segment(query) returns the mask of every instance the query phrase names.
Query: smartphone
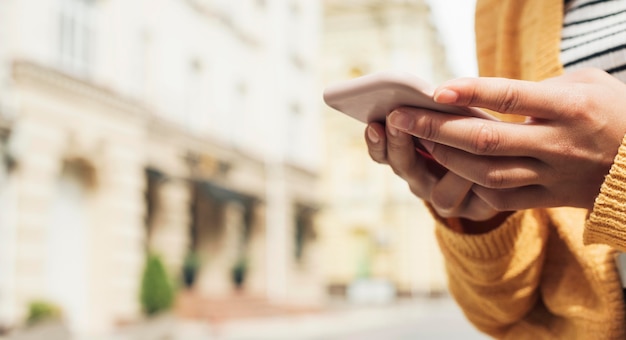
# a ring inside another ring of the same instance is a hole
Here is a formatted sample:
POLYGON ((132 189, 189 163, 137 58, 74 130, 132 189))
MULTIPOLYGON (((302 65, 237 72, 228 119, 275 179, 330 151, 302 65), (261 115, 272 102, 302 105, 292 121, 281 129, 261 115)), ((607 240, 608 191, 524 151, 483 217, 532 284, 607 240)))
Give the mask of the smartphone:
POLYGON ((384 122, 387 115, 398 107, 409 106, 458 115, 470 116, 493 120, 498 120, 494 117, 481 109, 469 107, 461 107, 436 103, 432 97, 434 88, 425 81, 409 73, 390 71, 384 71, 355 78, 330 85, 324 90, 323 97, 327 105, 360 121, 366 123, 377 121, 384 122))
MULTIPOLYGON (((434 88, 425 81, 409 73, 390 71, 384 71, 355 78, 331 85, 324 90, 323 97, 327 105, 360 121, 366 123, 377 121, 384 123, 387 115, 398 107, 409 106, 458 115, 477 117, 492 120, 498 120, 494 117, 481 109, 469 107, 461 107, 436 103, 433 99, 434 88)), ((420 143, 418 139, 414 138, 416 149, 427 161, 427 168, 440 179, 448 170, 437 162, 420 143)))

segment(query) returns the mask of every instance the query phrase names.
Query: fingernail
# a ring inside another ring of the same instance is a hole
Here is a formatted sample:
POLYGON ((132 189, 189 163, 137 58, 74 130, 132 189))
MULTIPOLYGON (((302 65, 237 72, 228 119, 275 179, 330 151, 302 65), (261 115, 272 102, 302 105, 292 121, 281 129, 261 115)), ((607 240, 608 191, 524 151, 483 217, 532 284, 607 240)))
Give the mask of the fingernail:
POLYGON ((380 137, 374 128, 370 126, 370 127, 367 128, 367 134, 370 141, 375 144, 379 142, 380 141, 380 137))
POLYGON ((400 111, 394 111, 389 115, 388 120, 389 124, 393 125, 394 127, 399 129, 402 130, 407 130, 410 128, 411 120, 410 116, 407 114, 400 111))
POLYGON ((426 150, 430 153, 432 153, 433 149, 434 149, 435 143, 431 141, 427 140, 420 139, 419 141, 426 150))
POLYGON ((399 133, 399 130, 395 128, 388 124, 387 129, 389 133, 389 134, 395 137, 397 137, 399 133))
POLYGON ((435 102, 445 104, 450 104, 455 103, 458 99, 459 96, 457 92, 449 89, 444 88, 436 91, 433 98, 435 102))

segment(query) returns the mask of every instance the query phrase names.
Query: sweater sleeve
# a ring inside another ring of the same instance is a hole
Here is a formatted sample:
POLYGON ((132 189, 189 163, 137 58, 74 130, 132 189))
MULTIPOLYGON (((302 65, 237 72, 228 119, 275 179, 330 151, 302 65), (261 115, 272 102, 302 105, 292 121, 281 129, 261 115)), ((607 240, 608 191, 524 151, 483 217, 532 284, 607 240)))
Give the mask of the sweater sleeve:
POLYGON ((596 199, 593 209, 586 222, 584 234, 584 244, 605 244, 621 251, 626 251, 626 138, 625 136, 619 149, 613 165, 609 173, 601 187, 600 194, 596 199))
POLYGON ((437 239, 445 259, 449 283, 449 290, 468 318, 478 329, 500 339, 513 327, 523 319, 538 302, 538 287, 542 270, 548 234, 548 230, 541 214, 536 211, 530 210, 518 212, 512 215, 498 228, 484 234, 474 235, 461 234, 452 230, 439 221, 436 230, 437 239))

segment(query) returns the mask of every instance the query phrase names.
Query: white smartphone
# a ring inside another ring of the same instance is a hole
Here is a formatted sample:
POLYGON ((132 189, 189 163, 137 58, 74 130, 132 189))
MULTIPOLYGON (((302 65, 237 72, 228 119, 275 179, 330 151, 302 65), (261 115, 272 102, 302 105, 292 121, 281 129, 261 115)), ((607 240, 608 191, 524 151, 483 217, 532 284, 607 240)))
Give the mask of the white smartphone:
POLYGON ((360 121, 366 123, 374 121, 384 121, 387 115, 398 107, 408 106, 421 108, 458 115, 471 116, 493 120, 497 120, 495 117, 478 108, 453 106, 436 103, 432 97, 434 88, 423 80, 409 73, 390 71, 384 71, 355 78, 330 85, 324 91, 323 98, 327 105, 360 121))
MULTIPOLYGON (((327 105, 360 121, 366 123, 375 121, 384 122, 387 115, 398 107, 409 106, 458 115, 477 117, 492 120, 498 119, 479 108, 453 106, 435 103, 432 96, 435 89, 423 80, 409 73, 390 71, 384 71, 355 78, 328 86, 324 91, 323 98, 327 105)), ((447 173, 447 169, 438 163, 421 144, 418 139, 414 138, 416 149, 427 161, 426 165, 429 171, 440 178, 447 173)))

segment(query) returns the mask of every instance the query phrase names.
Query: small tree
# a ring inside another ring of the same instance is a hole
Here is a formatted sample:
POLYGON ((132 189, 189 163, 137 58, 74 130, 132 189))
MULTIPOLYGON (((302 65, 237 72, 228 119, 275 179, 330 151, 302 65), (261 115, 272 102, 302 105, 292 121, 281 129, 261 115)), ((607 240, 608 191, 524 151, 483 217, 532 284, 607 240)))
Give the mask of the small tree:
POLYGON ((143 310, 146 315, 151 316, 158 314, 160 312, 170 309, 173 303, 174 297, 174 290, 161 259, 155 254, 148 254, 146 264, 143 274, 141 285, 140 299, 143 310))
POLYGON ((32 326, 43 321, 55 320, 59 320, 61 317, 61 309, 56 305, 50 302, 42 300, 38 300, 30 302, 28 308, 27 324, 32 326))

